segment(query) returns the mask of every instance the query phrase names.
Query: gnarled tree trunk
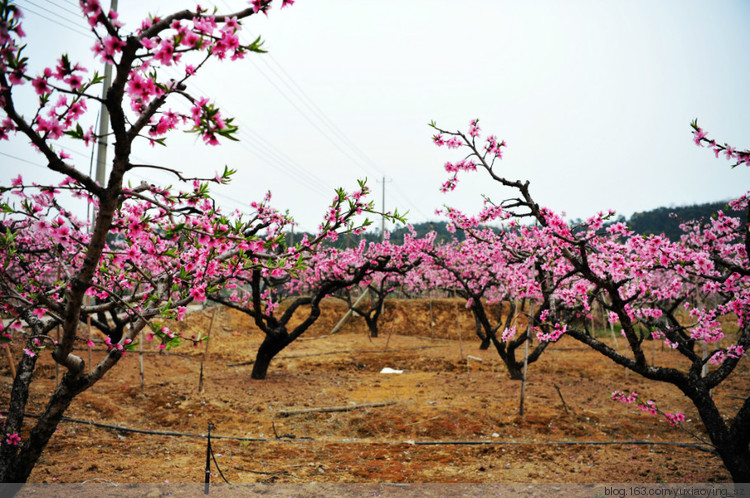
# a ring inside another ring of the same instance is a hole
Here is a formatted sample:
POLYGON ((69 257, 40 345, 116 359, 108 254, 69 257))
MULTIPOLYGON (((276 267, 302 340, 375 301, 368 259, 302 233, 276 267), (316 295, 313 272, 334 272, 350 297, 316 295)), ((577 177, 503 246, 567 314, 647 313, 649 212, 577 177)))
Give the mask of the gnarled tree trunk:
POLYGON ((266 334, 265 338, 258 350, 251 374, 251 379, 261 380, 265 379, 267 375, 267 371, 273 358, 288 345, 291 341, 287 333, 284 330, 282 333, 274 334, 266 334))

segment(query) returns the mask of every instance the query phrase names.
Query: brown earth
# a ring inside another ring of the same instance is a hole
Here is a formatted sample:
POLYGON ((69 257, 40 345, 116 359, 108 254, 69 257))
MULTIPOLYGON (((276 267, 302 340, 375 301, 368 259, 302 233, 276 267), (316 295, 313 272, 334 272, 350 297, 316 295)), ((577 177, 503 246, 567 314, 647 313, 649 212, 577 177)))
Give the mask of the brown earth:
MULTIPOLYGON (((243 314, 220 307, 211 331, 202 392, 197 389, 205 347, 182 346, 160 355, 153 343, 145 343, 143 388, 140 384, 139 354, 130 352, 103 381, 77 398, 66 415, 74 419, 150 431, 205 434, 209 423, 214 424, 212 446, 217 464, 231 483, 278 482, 727 482, 731 478, 716 455, 698 449, 658 443, 682 443, 706 445, 689 434, 705 439, 695 408, 673 387, 641 379, 567 337, 550 347, 529 370, 525 393, 525 415, 519 415, 521 382, 510 380, 495 351, 480 351, 473 331, 474 321, 457 299, 388 301, 380 338, 368 338, 362 319, 351 320, 338 334, 327 334, 345 311, 343 303, 330 301, 313 329, 281 353, 271 364, 267 381, 250 380, 251 365, 231 366, 252 360, 263 336, 243 314), (612 390, 636 391, 646 398, 657 400, 663 411, 684 411, 688 420, 682 429, 672 428, 663 420, 609 399, 612 390), (350 406, 352 411, 314 412, 285 416, 281 410, 350 406), (380 374, 384 367, 403 370, 401 374, 380 374), (390 402, 385 406, 355 406, 390 402)), ((204 482, 206 438, 135 433, 63 421, 30 477, 32 482, 204 482)), ((750 370, 746 361, 714 394, 724 413, 733 414, 750 388, 750 370)), ((55 380, 55 368, 46 354, 36 375, 29 412, 39 413, 55 380)), ((191 335, 208 329, 213 310, 196 311, 176 327, 191 335)), ((662 364, 678 362, 678 355, 655 344, 649 352, 662 364)), ((6 404, 11 382, 7 363, 1 366, 2 402, 6 404)), ((213 465, 214 481, 221 481, 213 465)), ((104 354, 94 351, 94 360, 104 354)))

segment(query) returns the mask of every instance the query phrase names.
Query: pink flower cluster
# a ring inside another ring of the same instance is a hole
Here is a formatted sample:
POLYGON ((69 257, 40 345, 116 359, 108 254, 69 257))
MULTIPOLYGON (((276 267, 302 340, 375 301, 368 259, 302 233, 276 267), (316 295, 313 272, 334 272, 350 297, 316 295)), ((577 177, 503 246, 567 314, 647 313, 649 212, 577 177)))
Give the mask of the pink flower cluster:
POLYGON ((555 342, 561 338, 565 333, 567 328, 566 324, 555 323, 554 327, 550 333, 537 332, 537 339, 542 342, 555 342))
POLYGON ((21 438, 19 434, 17 433, 6 433, 6 438, 5 443, 12 446, 17 446, 21 443, 21 438))
POLYGON ((737 150, 727 144, 720 144, 713 139, 708 138, 707 132, 699 127, 696 120, 691 123, 693 130, 693 139, 696 145, 703 147, 706 143, 713 151, 717 159, 722 152, 726 159, 735 162, 734 166, 738 166, 744 164, 750 167, 750 151, 746 150, 742 151, 737 150))
MULTIPOLYGON (((616 391, 611 394, 611 399, 617 401, 627 404, 634 404, 641 410, 646 412, 651 415, 657 415, 660 411, 657 406, 655 401, 651 400, 642 400, 638 394, 634 392, 627 394, 620 391, 616 391)), ((676 426, 685 421, 685 417, 683 413, 679 412, 673 413, 665 413, 661 412, 667 422, 672 426, 676 426)))
POLYGON ((708 361, 713 365, 720 366, 728 357, 731 358, 738 359, 745 356, 746 352, 743 346, 734 344, 727 347, 729 348, 717 350, 714 354, 710 356, 708 361))
MULTIPOLYGON (((159 115, 158 109, 167 95, 184 91, 184 81, 210 58, 236 60, 244 57, 249 51, 262 52, 260 38, 248 45, 242 45, 239 40, 240 23, 238 18, 230 16, 217 17, 199 8, 192 16, 175 15, 168 24, 159 18, 147 19, 134 35, 124 33, 116 11, 105 12, 99 0, 80 0, 81 9, 97 39, 92 51, 104 61, 117 65, 127 51, 126 59, 136 61, 129 69, 125 86, 130 108, 138 114, 146 115, 145 122, 136 122, 130 132, 138 136, 141 126, 148 125, 151 144, 161 143, 167 133, 181 125, 192 125, 192 131, 199 133, 207 144, 216 145, 220 137, 229 138, 238 130, 220 112, 204 100, 195 99, 192 114, 182 114, 172 111, 159 115), (184 78, 179 81, 161 79, 158 71, 159 67, 183 64, 182 57, 187 52, 203 53, 203 62, 197 65, 184 64, 184 78), (137 44, 128 45, 129 37, 136 39, 137 44)), ((87 73, 86 69, 62 56, 54 68, 46 68, 38 75, 28 74, 26 58, 19 56, 20 41, 26 34, 22 31, 20 10, 11 4, 1 27, 0 67, 14 69, 4 74, 2 86, 18 86, 30 81, 39 99, 39 108, 29 125, 45 140, 55 141, 66 135, 82 140, 87 146, 96 140, 91 126, 85 127, 82 122, 91 95, 90 88, 101 83, 101 78, 87 73)), ((0 122, 0 140, 6 139, 18 126, 9 117, 0 122)), ((253 11, 267 13, 271 0, 254 0, 253 11)), ((281 7, 292 5, 294 1, 284 0, 281 7)))

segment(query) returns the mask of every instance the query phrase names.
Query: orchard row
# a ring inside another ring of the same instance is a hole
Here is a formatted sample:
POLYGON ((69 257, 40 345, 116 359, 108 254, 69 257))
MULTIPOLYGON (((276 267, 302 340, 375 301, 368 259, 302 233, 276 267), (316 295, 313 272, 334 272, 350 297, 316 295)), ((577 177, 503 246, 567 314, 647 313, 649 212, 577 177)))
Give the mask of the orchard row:
MULTIPOLYGON (((207 97, 195 97, 187 90, 190 79, 212 58, 236 60, 262 50, 260 39, 243 47, 238 37, 242 19, 270 11, 271 0, 253 0, 245 10, 223 16, 198 8, 144 21, 138 29, 128 33, 114 12, 105 12, 97 0, 81 0, 82 11, 97 39, 93 52, 113 68, 112 82, 102 97, 103 78, 63 56, 52 66, 32 74, 25 56, 20 11, 12 2, 0 0, 0 139, 24 136, 61 180, 44 186, 20 174, 0 190, 0 208, 5 214, 0 235, 0 307, 9 324, 1 331, 4 342, 21 341, 24 353, 17 367, 0 443, 0 482, 25 482, 72 400, 108 373, 143 332, 166 348, 182 340, 200 342, 202 337, 182 338, 164 324, 166 319, 181 319, 189 303, 211 300, 246 312, 265 334, 251 375, 262 380, 274 356, 308 329, 319 315, 322 298, 355 287, 376 289, 380 300, 397 286, 415 294, 437 288, 455 290, 474 313, 483 347, 494 346, 513 378, 522 375, 518 348, 533 336, 538 344, 525 361, 533 363, 550 343, 567 334, 643 377, 676 385, 696 406, 714 447, 737 482, 750 482, 750 396, 735 414, 721 414, 710 392, 729 377, 750 348, 750 234, 747 223, 721 213, 707 223, 686 223, 681 241, 633 234, 625 224, 608 222, 612 213, 602 212, 575 227, 533 199, 529 183, 504 177, 500 165, 505 142, 492 135, 483 137, 477 119, 464 131, 443 130, 433 123, 435 144, 458 155, 444 166, 449 176, 441 189, 455 190, 462 174, 488 174, 504 193, 502 202, 486 201, 477 215, 470 215, 448 208, 444 212, 452 227, 468 233, 465 241, 437 244, 433 236, 407 236, 400 245, 386 240, 337 251, 324 243, 345 233, 360 233, 371 223, 361 215, 375 214, 365 181, 353 193, 338 189, 314 236, 292 245, 285 239, 293 221, 270 205, 270 196, 251 204, 246 212, 223 212, 211 199, 209 184, 230 182, 229 168, 211 178, 186 178, 175 169, 180 188, 168 189, 144 183, 135 187, 124 186, 124 175, 136 168, 166 168, 130 162, 134 141, 165 144, 168 134, 178 129, 199 134, 209 146, 234 137, 238 128, 207 97), (66 373, 33 428, 23 431, 23 420, 38 357, 49 353, 66 373), (74 163, 64 147, 73 139, 89 146, 107 138, 114 140, 114 155, 106 182, 99 183, 74 163), (627 343, 627 350, 615 350, 589 333, 583 325, 595 306, 604 309, 627 343), (73 349, 89 340, 82 332, 89 322, 107 336, 108 355, 88 368, 73 349), (684 358, 685 369, 650 364, 641 344, 648 337, 661 340, 684 358), (531 326, 521 331, 487 311, 500 302, 522 303, 531 326), (111 131, 106 138, 83 124, 101 104, 107 107, 111 131), (72 203, 87 203, 95 212, 93 224, 78 218, 72 203), (184 76, 177 80, 159 76, 167 65, 184 76), (170 103, 183 98, 190 111, 180 112, 170 103), (737 324, 728 333, 720 325, 726 316, 737 324), (32 89, 32 100, 17 98, 23 89, 32 89), (282 311, 277 306, 286 295, 294 298, 282 311), (295 314, 304 316, 293 328, 289 324, 295 314), (50 335, 59 326, 61 338, 50 335)), ((695 142, 739 164, 750 163, 750 153, 717 143, 693 122, 695 142)), ((613 393, 614 398, 657 413, 656 406, 632 393, 613 393)), ((372 330, 376 333, 379 304, 365 315, 372 330)), ((731 209, 748 212, 747 197, 732 201, 731 209)), ((682 414, 664 414, 670 423, 680 423, 682 414)), ((381 215, 401 220, 396 212, 381 215)))

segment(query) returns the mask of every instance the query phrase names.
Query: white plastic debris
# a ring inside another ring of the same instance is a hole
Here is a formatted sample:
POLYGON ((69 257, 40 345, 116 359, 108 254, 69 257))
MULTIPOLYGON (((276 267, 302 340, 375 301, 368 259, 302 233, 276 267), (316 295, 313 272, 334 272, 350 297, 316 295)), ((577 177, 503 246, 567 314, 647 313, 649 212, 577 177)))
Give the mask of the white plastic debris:
POLYGON ((382 374, 399 374, 403 373, 403 370, 396 370, 389 367, 385 367, 379 372, 382 374))

